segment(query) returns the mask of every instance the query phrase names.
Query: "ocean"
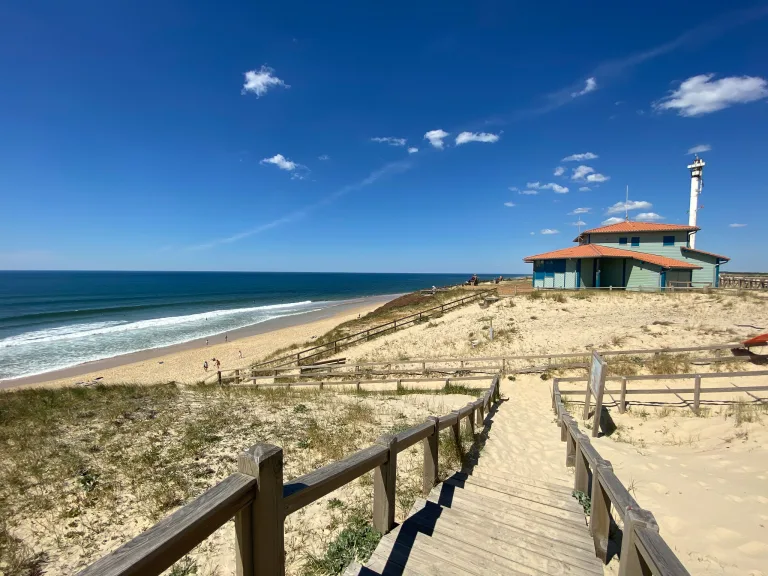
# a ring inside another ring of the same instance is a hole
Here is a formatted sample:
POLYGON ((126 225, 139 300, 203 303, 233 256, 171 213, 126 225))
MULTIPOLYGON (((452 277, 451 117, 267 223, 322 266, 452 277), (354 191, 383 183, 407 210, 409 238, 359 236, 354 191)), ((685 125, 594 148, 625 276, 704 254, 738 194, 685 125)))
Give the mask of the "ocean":
POLYGON ((466 280, 471 274, 407 274, 166 272, 118 272, 0 271, 0 379, 24 377, 129 353, 177 344, 220 334, 280 317, 307 313, 360 297, 409 292, 424 288, 457 284, 466 280))

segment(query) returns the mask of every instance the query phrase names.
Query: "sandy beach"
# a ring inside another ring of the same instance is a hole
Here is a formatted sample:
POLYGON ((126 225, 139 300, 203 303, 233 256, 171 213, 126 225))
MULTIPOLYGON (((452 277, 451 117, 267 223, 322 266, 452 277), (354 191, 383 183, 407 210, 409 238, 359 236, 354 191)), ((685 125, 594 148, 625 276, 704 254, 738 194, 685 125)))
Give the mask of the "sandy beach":
POLYGON ((207 346, 204 338, 169 347, 154 349, 83 364, 74 367, 29 377, 0 381, 0 389, 34 385, 53 386, 63 386, 98 380, 104 384, 125 383, 150 384, 170 382, 193 383, 201 380, 214 370, 212 358, 220 359, 222 370, 245 367, 275 350, 297 342, 304 342, 321 335, 343 322, 364 316, 398 295, 383 295, 348 301, 317 311, 299 315, 283 317, 229 332, 225 343, 223 334, 210 338, 207 346), (203 363, 207 359, 209 363, 209 373, 204 372, 203 363))

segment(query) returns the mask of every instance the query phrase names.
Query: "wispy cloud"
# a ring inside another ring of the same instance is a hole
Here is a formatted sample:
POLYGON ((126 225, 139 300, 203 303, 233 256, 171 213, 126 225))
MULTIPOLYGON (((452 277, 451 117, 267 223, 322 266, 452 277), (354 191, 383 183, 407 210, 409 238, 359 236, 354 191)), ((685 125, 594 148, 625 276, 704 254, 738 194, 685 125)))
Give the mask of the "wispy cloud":
POLYGON ((712 149, 711 145, 705 144, 701 144, 703 145, 698 145, 688 149, 688 150, 687 154, 690 155, 697 154, 710 151, 712 149))
POLYGON ((580 186, 578 190, 583 192, 586 191, 591 191, 591 188, 587 186, 580 186))
POLYGON ((208 242, 187 247, 190 250, 203 250, 212 248, 220 245, 232 243, 243 239, 303 218, 321 206, 327 205, 348 194, 366 187, 385 177, 406 171, 411 168, 411 163, 403 161, 388 164, 377 170, 372 172, 365 178, 355 183, 344 186, 315 202, 281 217, 248 230, 232 235, 212 240, 208 242))
POLYGON ((557 193, 563 194, 568 192, 569 189, 556 183, 547 183, 543 184, 540 182, 527 182, 527 188, 537 190, 551 190, 557 193))
POLYGON ((592 183, 602 183, 608 181, 611 177, 598 173, 588 174, 585 181, 592 183))
POLYGON ((473 142, 495 143, 499 140, 500 136, 496 134, 482 132, 478 133, 469 132, 465 131, 460 133, 455 140, 455 144, 458 146, 466 143, 473 142))
POLYGON ((584 165, 579 165, 578 167, 574 168, 572 173, 571 180, 584 180, 587 175, 594 172, 594 168, 584 165))
POLYGON ((733 223, 728 225, 730 226, 728 227, 735 228, 740 228, 748 226, 746 225, 748 224, 738 223, 733 223))
POLYGON ((405 146, 407 141, 405 138, 387 137, 372 137, 370 141, 381 143, 385 143, 394 146, 400 147, 405 146))
POLYGON ((590 213, 591 209, 592 208, 584 207, 580 207, 575 209, 571 212, 567 214, 569 215, 574 215, 590 213))
POLYGON ((511 186, 507 189, 514 192, 519 190, 518 188, 514 186, 511 186))
POLYGON ((572 222, 571 225, 576 226, 586 226, 586 222, 584 222, 584 221, 580 219, 575 222, 572 222))
POLYGON ((617 217, 611 217, 604 220, 600 223, 605 226, 619 223, 624 222, 624 219, 617 217))
POLYGON ((559 166, 555 168, 554 172, 554 176, 561 176, 564 174, 565 170, 565 168, 561 166, 559 166))
POLYGON ((519 194, 524 195, 537 195, 538 193, 538 191, 534 189, 529 189, 531 190, 523 190, 518 192, 519 194))
POLYGON ((607 208, 605 213, 608 215, 624 213, 626 211, 643 210, 647 210, 651 208, 652 204, 646 201, 636 201, 630 200, 626 202, 619 202, 607 208))
POLYGON ((416 147, 409 147, 407 150, 409 154, 411 154, 418 153, 419 149, 416 147))
POLYGON ((581 153, 573 154, 562 159, 563 162, 577 161, 580 162, 587 160, 591 160, 596 159, 600 156, 591 152, 587 152, 585 153, 581 153))
POLYGON ((724 109, 736 104, 747 103, 763 99, 768 97, 768 83, 764 78, 747 76, 735 77, 728 77, 713 81, 714 74, 703 74, 689 78, 681 83, 680 87, 652 105, 657 110, 677 110, 680 116, 691 117, 710 113, 724 109))
POLYGON ((559 234, 559 231, 555 229, 551 229, 545 228, 540 231, 541 234, 546 235, 559 234))
POLYGON ((245 81, 241 93, 244 94, 251 93, 256 94, 257 98, 265 94, 270 89, 277 86, 282 86, 286 88, 291 88, 283 80, 274 75, 274 70, 266 65, 263 65, 259 70, 251 70, 244 73, 245 81))
POLYGON ((325 161, 330 160, 330 156, 326 154, 324 154, 318 157, 318 159, 322 161, 325 161))
POLYGON ((516 205, 515 203, 511 202, 506 202, 505 201, 504 206, 509 207, 515 207, 516 205))
POLYGON ((586 81, 584 86, 582 90, 570 93, 572 98, 576 98, 587 94, 597 89, 597 83, 594 77, 589 77, 586 81))
POLYGON ((636 221, 649 222, 658 221, 666 218, 654 212, 644 212, 636 215, 635 218, 636 221))
POLYGON ((260 161, 261 164, 272 164, 276 166, 282 170, 291 171, 295 170, 297 168, 298 164, 288 159, 279 153, 274 156, 270 158, 265 158, 260 161))
POLYGON ((428 140, 430 144, 434 147, 438 149, 444 149, 444 144, 443 140, 450 134, 441 129, 435 129, 437 130, 432 130, 425 133, 424 139, 428 140))

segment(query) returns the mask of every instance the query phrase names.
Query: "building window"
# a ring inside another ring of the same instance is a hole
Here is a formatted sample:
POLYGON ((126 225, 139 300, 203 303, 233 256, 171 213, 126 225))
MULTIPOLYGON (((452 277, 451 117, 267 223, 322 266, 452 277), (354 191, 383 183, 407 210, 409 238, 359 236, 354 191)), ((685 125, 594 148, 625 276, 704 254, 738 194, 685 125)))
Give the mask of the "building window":
POLYGON ((620 237, 619 240, 619 245, 627 245, 628 240, 627 237, 620 237))
POLYGON ((631 246, 640 246, 640 237, 632 237, 631 240, 631 246))
POLYGON ((666 246, 674 246, 675 242, 675 237, 673 236, 664 236, 663 239, 663 245, 666 246))

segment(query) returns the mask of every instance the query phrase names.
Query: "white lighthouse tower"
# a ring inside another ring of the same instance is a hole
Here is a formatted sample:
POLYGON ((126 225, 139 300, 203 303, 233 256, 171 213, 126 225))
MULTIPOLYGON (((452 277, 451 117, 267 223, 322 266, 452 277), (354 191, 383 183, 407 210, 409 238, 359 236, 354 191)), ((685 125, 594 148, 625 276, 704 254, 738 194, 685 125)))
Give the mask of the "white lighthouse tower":
MULTIPOLYGON (((689 217, 689 226, 697 226, 697 213, 699 206, 699 196, 701 193, 703 182, 703 169, 705 162, 696 156, 692 164, 687 166, 691 174, 691 179, 689 217)), ((695 239, 696 233, 695 231, 690 234, 690 248, 695 248, 695 239)))

